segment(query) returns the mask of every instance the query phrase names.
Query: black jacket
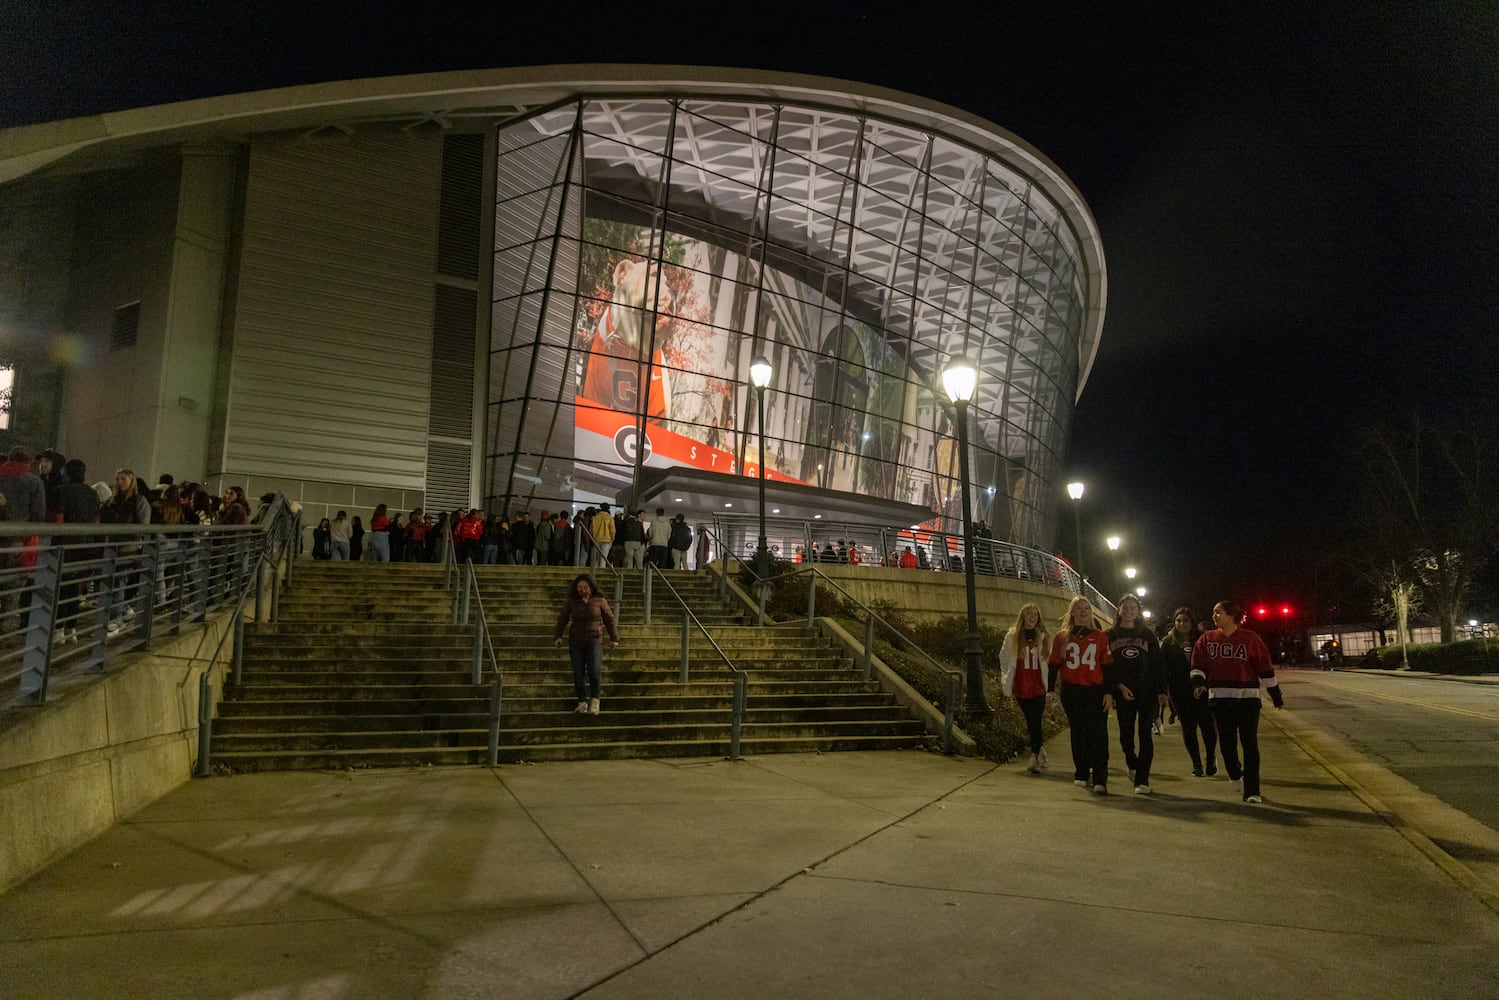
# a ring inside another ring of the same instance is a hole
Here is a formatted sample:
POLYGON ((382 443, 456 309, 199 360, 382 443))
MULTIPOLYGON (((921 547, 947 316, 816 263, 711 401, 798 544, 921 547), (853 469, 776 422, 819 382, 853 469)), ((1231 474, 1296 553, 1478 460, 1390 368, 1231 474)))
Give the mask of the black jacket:
POLYGON ((74 482, 65 482, 58 489, 58 501, 64 523, 96 523, 100 516, 100 503, 96 492, 89 484, 74 482))
POLYGON ((1138 702, 1166 692, 1164 667, 1159 644, 1153 631, 1145 623, 1137 621, 1131 629, 1116 625, 1107 632, 1112 663, 1112 679, 1107 681, 1111 687, 1128 686, 1138 702))

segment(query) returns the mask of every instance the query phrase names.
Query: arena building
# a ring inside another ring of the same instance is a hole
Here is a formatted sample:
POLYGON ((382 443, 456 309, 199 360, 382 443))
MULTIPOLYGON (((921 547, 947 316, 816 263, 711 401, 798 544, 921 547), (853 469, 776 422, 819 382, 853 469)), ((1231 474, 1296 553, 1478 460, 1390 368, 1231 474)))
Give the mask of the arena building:
POLYGON ((600 500, 710 508, 750 496, 762 464, 775 502, 793 517, 822 511, 891 525, 955 523, 960 504, 952 411, 941 391, 940 368, 961 353, 981 368, 971 427, 975 512, 1000 538, 1049 549, 1054 542, 1069 419, 1100 342, 1106 285, 1101 239, 1085 201, 1064 174, 1022 139, 958 109, 857 83, 782 74, 675 67, 562 66, 363 80, 226 96, 0 131, 0 358, 14 380, 4 433, 10 442, 57 446, 98 466, 286 492, 319 517, 325 509, 569 508, 600 500), (760 354, 773 363, 762 452, 747 367, 760 354))

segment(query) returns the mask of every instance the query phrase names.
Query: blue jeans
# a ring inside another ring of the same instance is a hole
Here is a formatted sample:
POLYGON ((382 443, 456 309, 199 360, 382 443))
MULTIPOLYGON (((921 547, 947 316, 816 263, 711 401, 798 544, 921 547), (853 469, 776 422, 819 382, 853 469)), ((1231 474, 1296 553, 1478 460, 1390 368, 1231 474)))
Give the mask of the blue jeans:
POLYGON ((331 557, 333 561, 348 561, 350 558, 350 545, 349 541, 331 540, 331 557))
POLYGON ((601 677, 602 653, 602 644, 591 640, 569 640, 569 647, 576 697, 579 702, 599 697, 601 677))
POLYGON ((498 563, 499 549, 498 544, 487 544, 483 546, 482 565, 494 565, 498 563))
POLYGON ((388 533, 383 531, 375 531, 367 534, 366 545, 372 556, 373 561, 384 563, 390 563, 390 537, 388 533))

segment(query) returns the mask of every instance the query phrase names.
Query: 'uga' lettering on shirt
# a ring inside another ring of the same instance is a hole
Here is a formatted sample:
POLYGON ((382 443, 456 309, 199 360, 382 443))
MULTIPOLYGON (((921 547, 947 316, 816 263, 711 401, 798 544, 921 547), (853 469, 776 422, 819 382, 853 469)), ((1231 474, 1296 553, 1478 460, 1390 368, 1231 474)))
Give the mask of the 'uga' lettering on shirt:
POLYGON ((1247 647, 1243 644, 1228 642, 1206 642, 1205 644, 1209 655, 1215 658, 1245 661, 1249 659, 1247 647))

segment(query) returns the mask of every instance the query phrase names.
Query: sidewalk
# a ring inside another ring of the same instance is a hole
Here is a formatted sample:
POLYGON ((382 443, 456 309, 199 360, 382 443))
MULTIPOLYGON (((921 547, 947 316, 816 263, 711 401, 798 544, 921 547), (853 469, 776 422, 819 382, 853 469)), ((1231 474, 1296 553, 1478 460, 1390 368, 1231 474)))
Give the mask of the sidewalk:
POLYGON ((0 994, 9 997, 689 997, 1254 996, 1383 997, 1492 995, 1499 972, 1499 916, 1343 785, 1276 724, 1262 725, 1266 804, 1246 807, 1224 780, 1186 778, 1185 754, 1169 735, 1159 742, 1155 796, 1097 798, 1071 785, 1065 740, 1052 742, 1050 774, 916 752, 769 756, 744 760, 623 761, 339 774, 269 774, 210 779, 189 784, 0 899, 0 994))

